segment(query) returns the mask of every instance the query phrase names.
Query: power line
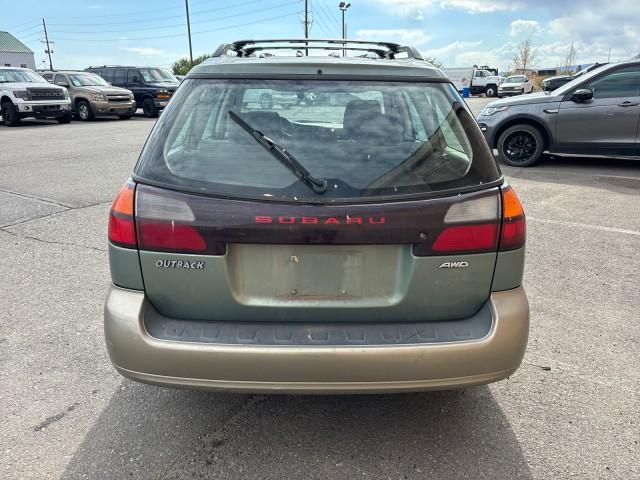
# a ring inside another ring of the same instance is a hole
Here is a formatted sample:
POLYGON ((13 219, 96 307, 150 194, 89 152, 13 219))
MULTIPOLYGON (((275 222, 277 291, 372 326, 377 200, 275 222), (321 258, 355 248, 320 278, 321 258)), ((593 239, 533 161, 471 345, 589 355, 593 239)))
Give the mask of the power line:
MULTIPOLYGON (((98 32, 94 31, 64 31, 55 29, 56 33, 85 34, 91 34, 89 35, 108 33, 125 33, 141 31, 159 30, 165 28, 180 28, 184 27, 184 22, 171 25, 148 27, 135 29, 117 30, 103 30, 98 32)), ((243 12, 222 17, 211 18, 206 20, 190 21, 191 25, 198 24, 215 22, 243 16, 247 14, 247 12, 243 12)), ((301 0, 293 0, 260 9, 253 10, 248 13, 256 13, 271 10, 285 6, 296 4, 300 3, 301 0)), ((256 3, 256 0, 254 0, 246 3, 256 3)), ((183 14, 182 19, 186 18, 183 14)), ((193 16, 192 12, 189 16, 193 16)))
MULTIPOLYGON (((121 17, 124 15, 144 15, 149 13, 149 10, 138 10, 140 11, 127 12, 123 12, 111 14, 96 13, 96 15, 80 16, 76 16, 70 17, 70 16, 48 17, 55 19, 63 19, 67 20, 72 19, 76 19, 80 20, 85 19, 91 19, 111 17, 121 17)), ((182 5, 176 5, 174 6, 158 8, 153 8, 154 12, 162 11, 182 9, 182 5)), ((193 1, 191 2, 193 5, 205 3, 210 3, 210 0, 200 0, 198 1, 193 1)), ((141 18, 135 22, 149 21, 141 18)))
MULTIPOLYGON (((83 23, 83 26, 100 26, 115 25, 138 24, 144 22, 163 20, 170 20, 178 18, 184 19, 186 14, 182 13, 183 14, 158 17, 151 17, 143 19, 135 20, 112 22, 90 23, 83 23)), ((228 6, 205 10, 197 12, 191 11, 190 14, 192 17, 207 13, 216 12, 235 8, 243 6, 262 2, 264 0, 250 0, 247 1, 228 6)), ((77 23, 50 23, 50 26, 77 26, 77 23)), ((152 28, 166 28, 157 25, 152 28)))
POLYGON ((317 4, 320 6, 320 10, 324 16, 325 14, 329 22, 333 24, 338 32, 341 32, 341 26, 339 20, 331 12, 329 8, 324 2, 323 0, 317 0, 317 4))
MULTIPOLYGON (((85 42, 89 41, 94 42, 104 42, 125 41, 151 40, 181 37, 185 35, 181 33, 179 34, 166 35, 138 38, 140 37, 130 38, 125 37, 121 38, 96 39, 86 38, 83 39, 79 38, 71 38, 57 37, 57 41, 66 41, 85 42)), ((229 26, 225 27, 206 30, 196 32, 192 32, 192 35, 210 34, 214 32, 227 30, 240 27, 262 23, 298 15, 305 13, 302 11, 297 11, 292 13, 286 14, 249 22, 229 26)))
MULTIPOLYGON (((327 29, 332 31, 333 32, 334 28, 338 36, 340 36, 340 29, 339 29, 331 24, 331 25, 328 24, 332 23, 328 21, 322 11, 318 9, 316 9, 317 14, 318 13, 317 17, 327 28, 327 29)), ((330 33, 327 30, 327 34, 331 37, 335 35, 334 33, 330 33)))

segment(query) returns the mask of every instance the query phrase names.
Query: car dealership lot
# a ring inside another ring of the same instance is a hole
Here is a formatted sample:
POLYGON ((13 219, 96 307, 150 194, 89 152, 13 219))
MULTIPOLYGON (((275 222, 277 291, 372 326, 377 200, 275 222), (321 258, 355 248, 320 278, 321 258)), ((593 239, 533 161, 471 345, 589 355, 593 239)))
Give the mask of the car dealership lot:
MULTIPOLYGON (((531 335, 523 366, 510 380, 460 391, 406 395, 345 397, 236 395, 160 389, 126 381, 114 372, 107 357, 102 332, 102 304, 110 281, 106 248, 106 219, 111 199, 130 171, 154 121, 139 117, 128 121, 108 120, 59 126, 56 122, 25 121, 21 128, 0 127, 0 406, 4 421, 0 434, 0 478, 32 479, 49 478, 346 478, 640 478, 640 429, 637 413, 640 409, 640 289, 640 163, 586 159, 548 159, 532 169, 503 168, 506 177, 516 189, 527 210, 529 235, 525 281, 532 312, 531 335)), ((469 103, 476 112, 489 100, 475 97, 469 103)))

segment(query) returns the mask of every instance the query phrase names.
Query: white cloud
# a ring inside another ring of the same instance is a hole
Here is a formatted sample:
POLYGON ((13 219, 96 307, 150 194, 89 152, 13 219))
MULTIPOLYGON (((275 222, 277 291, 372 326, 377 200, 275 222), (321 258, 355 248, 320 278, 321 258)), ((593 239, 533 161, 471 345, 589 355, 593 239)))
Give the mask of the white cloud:
POLYGON ((144 56, 154 56, 163 54, 166 50, 149 47, 123 47, 122 49, 129 52, 138 54, 144 56))
POLYGON ((527 3, 523 0, 517 0, 513 1, 503 0, 376 0, 381 4, 390 8, 387 10, 391 13, 411 17, 418 20, 423 20, 425 12, 439 8, 442 9, 454 9, 463 11, 469 13, 488 13, 500 11, 513 11, 522 9, 527 3))
POLYGON ((364 40, 373 40, 396 41, 403 44, 415 46, 419 46, 429 42, 433 38, 420 29, 362 29, 357 31, 357 38, 364 40))
POLYGON ((513 37, 530 37, 534 35, 541 33, 541 28, 539 22, 534 20, 527 20, 519 19, 511 22, 510 27, 511 27, 510 34, 513 37))

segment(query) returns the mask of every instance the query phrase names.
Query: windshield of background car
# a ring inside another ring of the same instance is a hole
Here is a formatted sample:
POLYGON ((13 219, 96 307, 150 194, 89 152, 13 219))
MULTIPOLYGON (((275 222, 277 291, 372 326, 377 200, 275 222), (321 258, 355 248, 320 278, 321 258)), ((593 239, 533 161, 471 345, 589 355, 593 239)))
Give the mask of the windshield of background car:
POLYGON ((86 86, 108 86, 109 84, 103 79, 97 75, 93 74, 85 73, 87 74, 73 74, 69 75, 70 80, 74 87, 86 86))
POLYGON ((505 81, 505 83, 524 83, 526 82, 526 78, 522 76, 518 76, 514 77, 507 77, 505 81))
POLYGON ((15 82, 43 83, 48 83, 45 79, 39 75, 29 70, 8 70, 2 69, 0 72, 0 83, 15 82))
POLYGON ((366 198, 413 196, 451 190, 475 188, 500 180, 501 176, 490 151, 473 117, 451 84, 438 83, 322 80, 238 80, 186 79, 150 135, 135 171, 138 180, 162 186, 216 195, 266 200, 327 202, 350 201, 366 198), (229 111, 235 112, 251 126, 282 146, 317 178, 327 179, 329 186, 326 192, 318 193, 312 191, 256 141, 254 137, 229 118, 229 111))
POLYGON ((143 68, 139 69, 143 76, 145 81, 149 83, 158 82, 162 82, 177 83, 178 81, 176 77, 172 73, 165 69, 159 68, 143 68))

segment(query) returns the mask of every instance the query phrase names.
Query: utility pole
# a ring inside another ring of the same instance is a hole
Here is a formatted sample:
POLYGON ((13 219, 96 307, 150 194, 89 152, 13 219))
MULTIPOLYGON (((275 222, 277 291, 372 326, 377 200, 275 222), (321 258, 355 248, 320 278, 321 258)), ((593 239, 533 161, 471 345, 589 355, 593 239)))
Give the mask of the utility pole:
POLYGON ((51 55, 52 51, 50 47, 50 43, 48 37, 45 20, 46 19, 42 18, 44 32, 45 36, 46 48, 45 53, 47 53, 48 54, 50 70, 53 71, 52 59, 51 55))
POLYGON ((607 63, 610 63, 611 55, 611 47, 610 47, 608 52, 608 56, 607 63))
MULTIPOLYGON (((309 29, 308 8, 308 0, 305 0, 304 21, 304 38, 307 39, 309 38, 309 29)), ((305 52, 305 56, 309 56, 309 51, 306 47, 305 52)), ((308 42, 305 42, 305 45, 308 46, 308 42)))
POLYGON ((193 66, 193 61, 192 44, 191 33, 190 24, 189 7, 188 0, 185 0, 186 14, 187 23, 188 35, 189 45, 190 63, 191 69, 193 66))

